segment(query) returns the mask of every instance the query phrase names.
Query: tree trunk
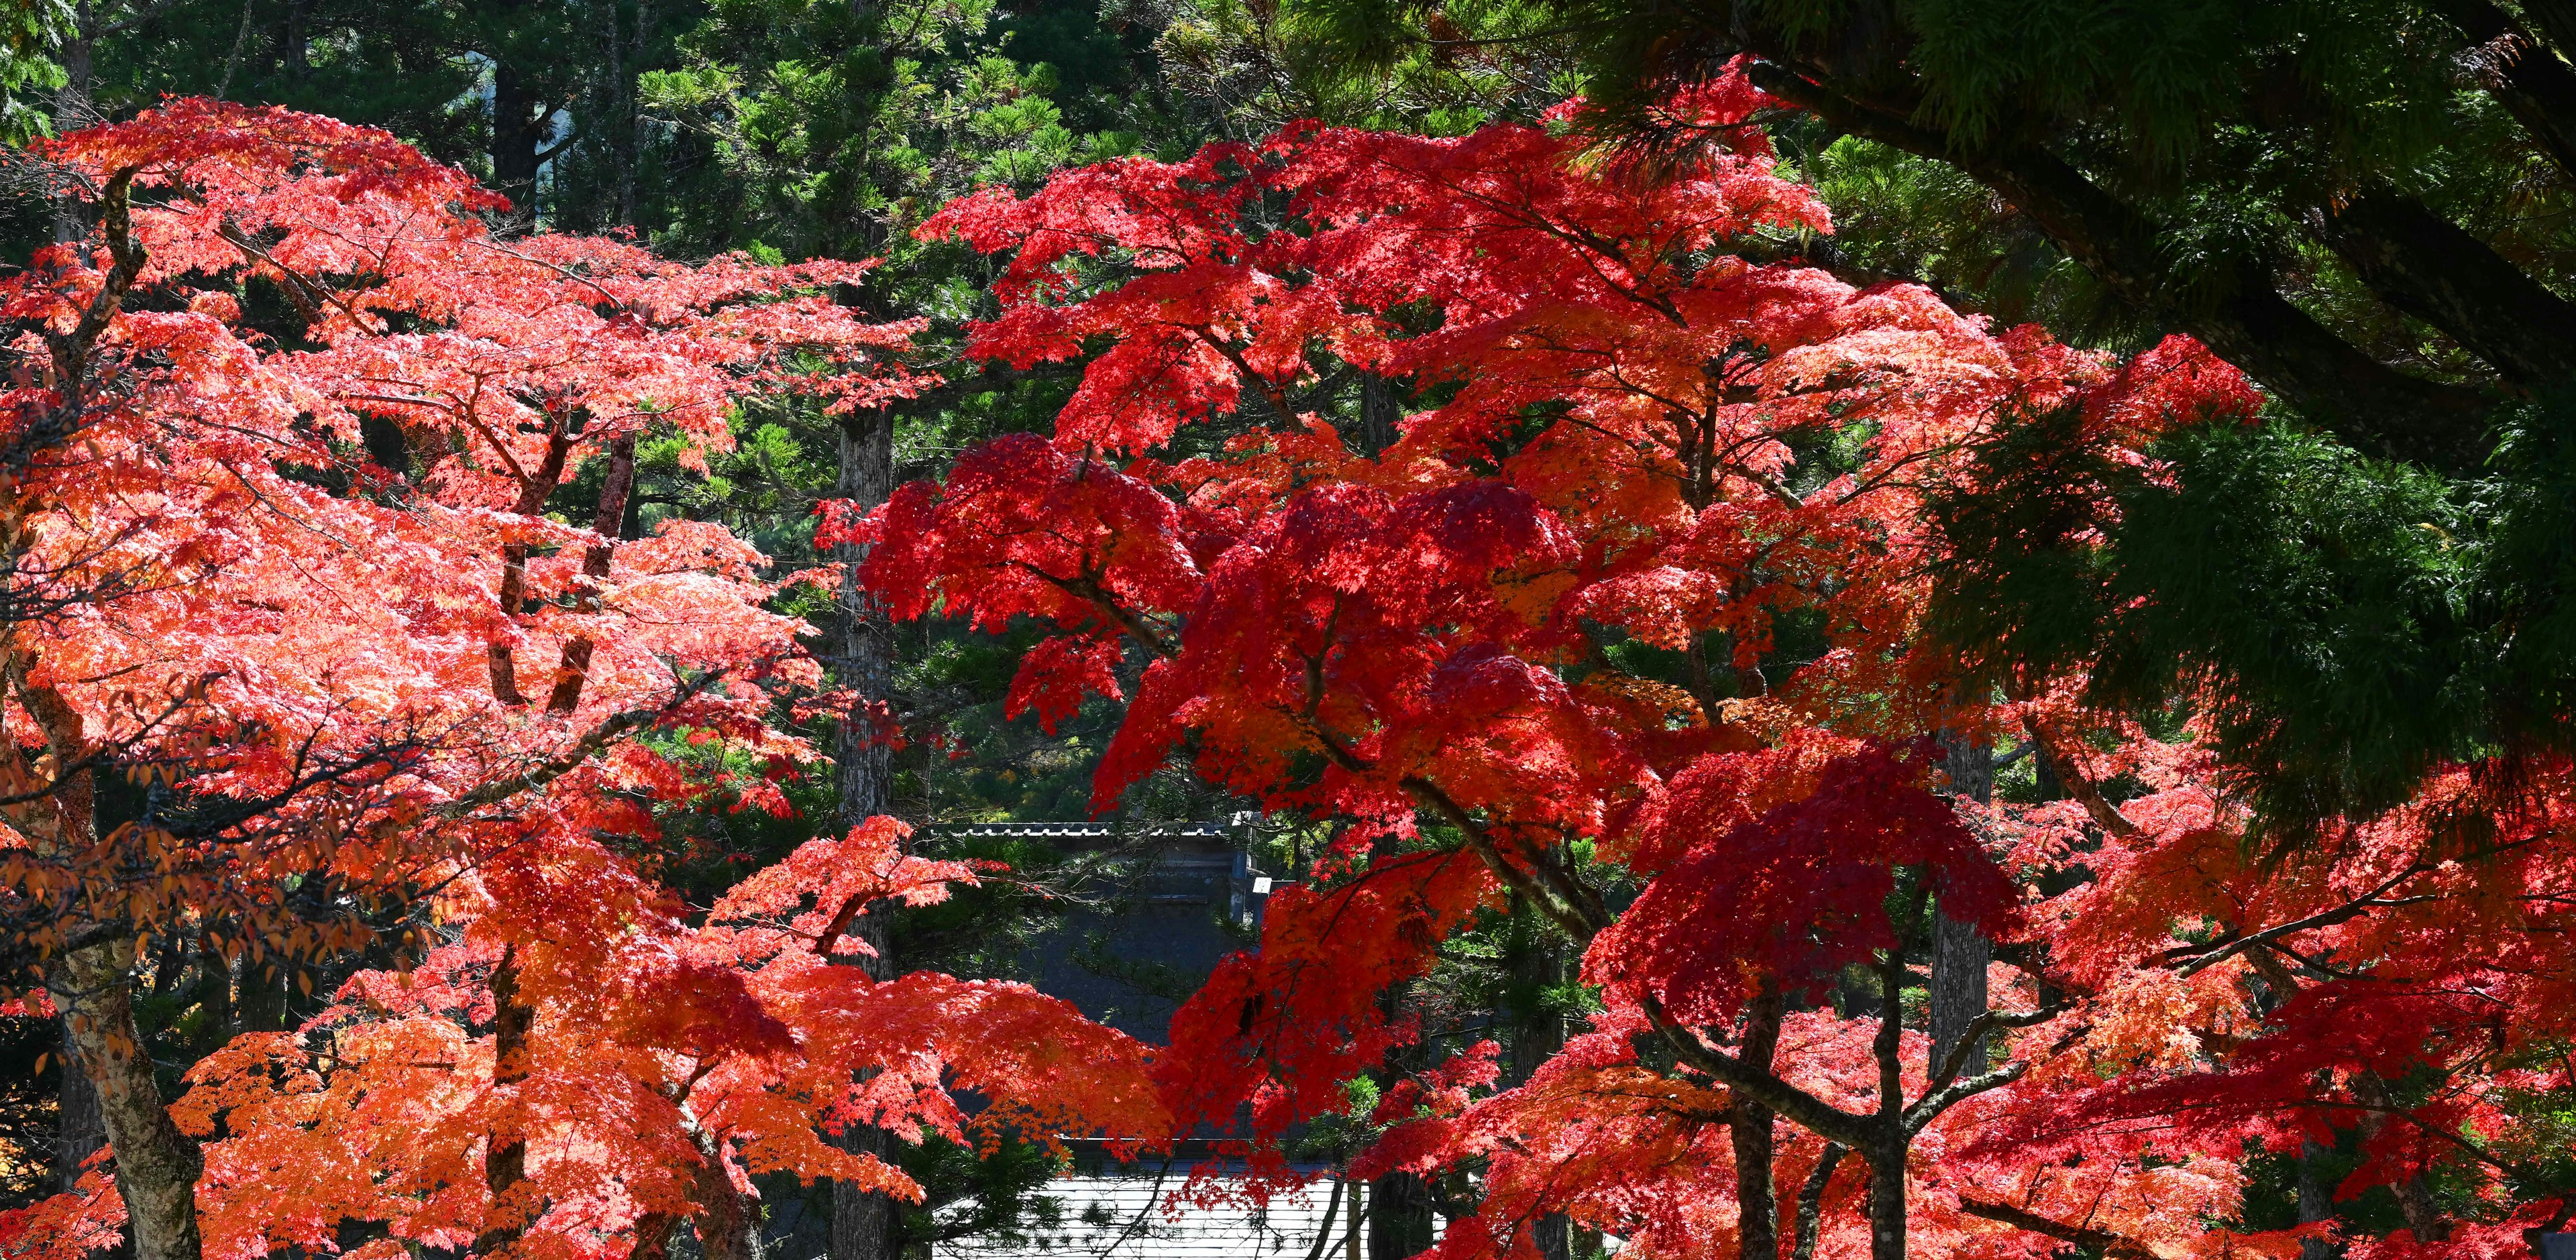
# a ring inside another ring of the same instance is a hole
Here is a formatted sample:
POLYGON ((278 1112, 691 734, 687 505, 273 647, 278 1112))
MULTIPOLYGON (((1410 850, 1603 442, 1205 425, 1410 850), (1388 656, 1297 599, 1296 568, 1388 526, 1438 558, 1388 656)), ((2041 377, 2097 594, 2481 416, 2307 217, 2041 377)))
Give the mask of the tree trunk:
MULTIPOLYGON (((517 515, 532 516, 542 512, 544 503, 561 481, 574 440, 569 418, 559 415, 552 418, 552 429, 544 457, 535 473, 523 479, 513 510, 517 515)), ((515 542, 502 547, 503 566, 496 599, 504 619, 514 622, 525 612, 525 582, 529 547, 515 542)), ((491 691, 500 703, 514 707, 528 703, 516 681, 514 649, 505 638, 488 644, 487 653, 491 691)))
MULTIPOLYGON (((854 570, 865 554, 861 548, 842 544, 832 557, 846 567, 836 613, 833 671, 837 682, 857 695, 835 738, 837 821, 843 830, 890 810, 891 757, 881 722, 890 720, 889 697, 893 658, 891 625, 879 603, 858 587, 854 570)), ((829 1260, 895 1260, 900 1244, 899 1205, 890 1195, 843 1182, 833 1185, 829 1260)), ((885 410, 854 411, 840 429, 838 494, 865 510, 883 503, 891 494, 893 414, 885 410)), ((894 968, 884 913, 872 910, 855 921, 851 930, 877 952, 859 961, 876 980, 892 979, 894 968)), ((852 1124, 837 1143, 845 1150, 890 1160, 895 1148, 887 1133, 872 1126, 852 1124)))
POLYGON ((723 1141, 707 1130, 683 1108, 684 1124, 702 1160, 693 1181, 693 1198, 697 1209, 692 1221, 704 1260, 764 1260, 758 1214, 732 1182, 723 1164, 723 1141))
MULTIPOLYGON (((2474 47, 2466 61, 2491 93, 2564 172, 2576 173, 2576 71, 2489 0, 2434 0, 2428 7, 2456 24, 2474 47)), ((2567 40, 2571 32, 2568 5, 2548 0, 2520 5, 2525 15, 2539 24, 2561 51, 2576 50, 2567 40)))
POLYGON ((133 1260, 199 1260, 201 1245, 193 1194, 203 1163, 198 1146, 171 1121, 132 1012, 131 971, 136 944, 130 936, 72 951, 45 977, 50 996, 64 1017, 77 1058, 66 1070, 86 1072, 94 1085, 104 1131, 115 1152, 117 1188, 127 1212, 133 1260))
POLYGON ((476 1253, 489 1255, 516 1240, 535 1216, 537 1205, 519 1202, 524 1196, 515 1193, 525 1182, 526 1147, 523 1110, 517 1095, 528 1075, 527 1044, 534 1017, 533 1009, 518 999, 518 970, 514 952, 506 951, 489 981, 494 1001, 494 1060, 492 1098, 493 1115, 487 1136, 483 1170, 490 1201, 484 1226, 474 1243, 476 1253))
MULTIPOLYGON (((635 477, 635 436, 617 437, 610 446, 609 463, 591 529, 607 541, 586 547, 576 611, 596 615, 602 607, 603 588, 612 566, 616 541, 620 538, 635 477)), ((577 634, 564 642, 556 677, 548 702, 549 712, 569 715, 577 709, 595 647, 588 634, 577 634)))
POLYGON ((1399 436, 1397 426, 1403 415, 1401 400, 1398 395, 1396 382, 1373 373, 1361 374, 1361 446, 1365 453, 1374 457, 1384 452, 1399 436))
POLYGON ((1877 1131, 1864 1155, 1870 1174, 1871 1260, 1903 1260, 1906 1249, 1906 1155, 1908 1140, 1903 1128, 1902 1050, 1902 991, 1907 972, 1903 943, 1886 951, 1879 964, 1881 1026, 1873 1040, 1873 1055, 1879 1070, 1875 1122, 1877 1131))
MULTIPOLYGON (((837 733, 835 749, 840 823, 846 829, 890 807, 890 751, 880 723, 888 715, 893 661, 892 626, 879 602, 858 586, 855 569, 865 558, 864 548, 846 543, 835 547, 832 559, 845 567, 836 612, 833 672, 839 685, 856 693, 857 705, 837 733)), ((892 440, 895 417, 886 409, 854 411, 840 429, 838 495, 865 511, 883 504, 891 494, 893 478, 892 440)))
POLYGON ((1406 1260, 1430 1248, 1434 1242, 1434 1209, 1430 1186, 1422 1177, 1398 1170, 1378 1177, 1368 1183, 1366 1210, 1368 1221, 1367 1260, 1406 1260))
MULTIPOLYGON (((2404 1221, 2418 1244, 2447 1240, 2449 1223, 2432 1198, 2427 1179, 2419 1167, 2417 1172, 2392 1186, 2404 1221)), ((2378 1074, 2365 1071, 2352 1077, 2351 1088, 2356 1097, 2378 1111, 2364 1127, 2365 1137, 2394 1120, 2398 1101, 2378 1074)))
MULTIPOLYGON (((1515 914, 1521 918, 1525 941, 1513 960, 1517 990, 1529 996, 1515 1016, 1518 1025, 1511 1049, 1512 1080, 1516 1084, 1525 1082, 1564 1047, 1564 1017, 1539 998, 1543 990, 1562 983, 1564 962, 1555 940, 1549 936, 1539 916, 1525 904, 1515 904, 1515 914)), ((1541 1260, 1569 1260, 1571 1253, 1571 1227, 1567 1216, 1550 1212, 1533 1223, 1534 1240, 1541 1260)))
POLYGON ((511 200, 510 221, 518 231, 532 228, 537 218, 536 187, 541 154, 550 126, 550 111, 526 89, 522 75, 506 61, 494 62, 489 156, 494 187, 511 200))
POLYGON ((59 1191, 72 1192, 87 1160, 108 1143, 98 1088, 79 1064, 68 1024, 64 1025, 57 1066, 60 1073, 55 1175, 59 1191))
POLYGON ((236 989, 233 1026, 234 1033, 282 1031, 286 1026, 285 977, 254 959, 246 948, 228 964, 236 989))
MULTIPOLYGON (((2296 1187, 2298 1223, 2308 1224, 2329 1220, 2333 1215, 2330 1189, 2326 1184, 2320 1163, 2328 1148, 2313 1141, 2304 1141, 2298 1158, 2296 1187)), ((2311 1238, 2302 1241, 2299 1260, 2332 1260, 2335 1248, 2324 1240, 2311 1238)))
POLYGON ((1870 1173, 1869 1207, 1872 1260, 1902 1260, 1906 1254, 1907 1213, 1905 1199, 1906 1187, 1904 1146, 1900 1142, 1891 1149, 1877 1152, 1867 1161, 1870 1173))
MULTIPOLYGON (((47 964, 40 978, 61 1018, 71 1059, 64 1070, 86 1073, 95 1095, 102 1130, 115 1153, 117 1189, 126 1209, 132 1260, 199 1260, 201 1243, 193 1190, 203 1168, 200 1148, 170 1119, 150 1057, 133 1014, 133 983, 140 942, 130 931, 93 923, 113 934, 68 950, 47 964)), ((60 854, 90 851, 98 843, 96 789, 92 773, 76 771, 57 780, 50 794, 11 820, 40 852, 60 854)), ((51 687, 29 682, 30 656, 12 655, 4 674, 20 705, 43 733, 45 749, 58 765, 76 765, 91 752, 79 715, 51 687)), ((26 770, 22 748, 12 747, 17 772, 26 770)))
POLYGON ((299 86, 306 82, 310 70, 309 29, 312 0, 289 0, 281 45, 282 61, 290 82, 299 86))
MULTIPOLYGON (((72 29, 55 56, 66 76, 63 85, 56 90, 51 120, 55 134, 60 135, 86 127, 96 120, 91 98, 94 79, 93 46, 97 24, 92 0, 79 0, 72 29)), ((55 200, 53 231, 55 243, 79 241, 86 233, 86 211, 80 201, 67 193, 55 200)))
MULTIPOLYGON (((1936 911, 1932 927, 1933 939, 1929 1001, 1930 1070, 1936 1072, 1965 1035, 1970 1024, 1989 1009, 1988 969, 1993 949, 1973 925, 1936 911)), ((1994 771, 1991 745, 1983 741, 1945 735, 1940 739, 1953 794, 1982 804, 1991 800, 1994 771)), ((1987 1063, 1982 1044, 1968 1052, 1961 1075, 1981 1074, 1987 1063)))
MULTIPOLYGON (((1775 1178, 1774 1112, 1748 1097, 1738 1093, 1730 1105, 1728 1119, 1739 1201, 1739 1254, 1742 1260, 1778 1260, 1780 1244, 1775 1178)), ((1747 1009, 1739 1056, 1747 1065, 1768 1071, 1773 1063, 1786 1004, 1776 983, 1767 980, 1747 1009)))
POLYGON ((2576 379, 2576 309, 2473 236, 2415 199, 2379 189, 2356 196, 2339 206, 2320 207, 2309 216, 2309 226, 2321 241, 2343 258, 2370 289, 2389 305, 2444 332, 2511 381, 2534 388, 2576 379))

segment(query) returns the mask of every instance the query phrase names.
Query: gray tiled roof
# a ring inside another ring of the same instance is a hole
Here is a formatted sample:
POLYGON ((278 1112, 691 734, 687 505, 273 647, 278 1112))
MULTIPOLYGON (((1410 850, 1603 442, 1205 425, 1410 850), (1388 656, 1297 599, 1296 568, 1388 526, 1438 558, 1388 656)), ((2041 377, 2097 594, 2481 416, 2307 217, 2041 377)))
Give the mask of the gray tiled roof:
MULTIPOLYGON (((1065 1260, 1084 1255, 1109 1260, 1304 1260, 1314 1247, 1330 1195, 1330 1182, 1318 1182, 1301 1194, 1275 1197, 1265 1209, 1181 1205, 1173 1197, 1184 1179, 1176 1172, 1158 1185, 1152 1176, 1074 1177, 1057 1180, 1045 1192, 1061 1204, 1061 1227, 1022 1243, 975 1237, 937 1245, 932 1260, 1065 1260)), ((1334 1236, 1322 1253, 1326 1260, 1362 1260, 1346 1254, 1354 1210, 1365 1211, 1350 1186, 1331 1225, 1334 1236)), ((1366 1252, 1364 1220, 1358 1250, 1366 1252)))

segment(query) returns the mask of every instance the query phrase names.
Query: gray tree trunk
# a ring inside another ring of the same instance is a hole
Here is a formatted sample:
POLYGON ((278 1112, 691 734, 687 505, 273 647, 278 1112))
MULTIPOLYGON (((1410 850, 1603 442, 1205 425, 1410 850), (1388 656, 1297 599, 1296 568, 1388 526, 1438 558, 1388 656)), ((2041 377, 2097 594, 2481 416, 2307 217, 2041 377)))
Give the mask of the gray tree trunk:
MULTIPOLYGON (((1930 1064, 1935 1071, 1965 1035, 1970 1024, 1987 1011, 1989 1004, 1987 970, 1992 954, 1991 945, 1972 924, 1953 919, 1946 913, 1936 913, 1933 925, 1933 950, 1929 1000, 1930 1064)), ((1952 789, 1959 797, 1983 803, 1991 800, 1994 774, 1991 746, 1982 740, 1969 740, 1944 734, 1941 741, 1952 789)), ((1982 1072, 1987 1064, 1982 1043, 1968 1054, 1962 1076, 1982 1072)))
MULTIPOLYGON (((2308 1224, 2331 1219, 2334 1215, 2329 1188, 2325 1183, 2321 1161, 2328 1149, 2313 1141, 2305 1141, 2302 1146, 2297 1166, 2297 1217, 2300 1224, 2308 1224)), ((2302 1241, 2300 1260, 2331 1260, 2335 1248, 2322 1239, 2309 1238, 2302 1241)))
POLYGON ((55 1174, 59 1191, 72 1192, 87 1160, 108 1142, 97 1086, 79 1064, 68 1025, 65 1025, 59 1058, 60 1079, 55 1174))
MULTIPOLYGON (((1778 1260, 1780 1247, 1775 1172, 1775 1117, 1769 1108, 1738 1094, 1728 1110, 1731 1148, 1735 1160, 1739 1215, 1739 1254, 1742 1260, 1778 1260)), ((1772 1068, 1785 1011, 1785 997, 1776 983, 1766 982, 1747 1008, 1739 1055, 1747 1064, 1766 1070, 1772 1068)))
MULTIPOLYGON (((892 629, 880 605, 857 585, 853 571, 865 552, 845 544, 835 549, 834 559, 847 567, 837 605, 832 667, 836 682, 856 693, 858 701, 836 735, 837 823, 843 830, 891 809, 891 757, 869 702, 888 703, 893 662, 892 629)), ((899 1206, 890 1195, 845 1183, 833 1185, 829 1260, 894 1260, 901 1244, 899 1206)), ((853 412, 840 430, 838 495, 867 510, 889 498, 893 479, 892 439, 895 416, 888 410, 853 412)), ((890 979, 895 973, 884 914, 871 910, 852 925, 852 933, 878 952, 862 962, 874 979, 890 979)), ((843 1150, 891 1160, 895 1145, 885 1130, 852 1124, 839 1139, 843 1150)))
MULTIPOLYGON (((55 134, 60 135, 89 126, 96 118, 91 96, 94 79, 93 48, 98 22, 93 0, 82 0, 76 5, 74 26, 55 56, 66 75, 63 85, 56 90, 51 120, 55 134)), ((80 240, 87 231, 86 210, 77 199, 67 193, 55 200, 53 233, 56 244, 80 240)))
POLYGON ((1406 1260, 1433 1246, 1434 1208, 1430 1186, 1419 1175, 1396 1170, 1369 1181, 1365 1202, 1368 1225, 1366 1253, 1368 1260, 1406 1260))
POLYGON ((683 1107, 683 1124, 702 1160, 693 1180, 695 1214, 691 1220, 704 1260, 764 1260, 759 1214, 754 1206, 735 1188, 723 1165, 723 1142, 708 1131, 683 1107))
MULTIPOLYGON (((1518 1026, 1511 1050, 1512 1082, 1521 1084, 1565 1046, 1564 1015, 1535 1000, 1515 1015, 1518 1026)), ((1524 918, 1529 939, 1513 960, 1519 989, 1528 993, 1563 983, 1564 959, 1556 943, 1526 906, 1516 905, 1514 910, 1524 918)), ((1550 1212, 1533 1223, 1534 1242, 1541 1260, 1569 1260, 1573 1233, 1567 1216, 1550 1212)))
POLYGON ((63 1017, 77 1059, 66 1070, 86 1072, 93 1084, 105 1134, 115 1151, 118 1190, 126 1208, 133 1260, 200 1260, 202 1242, 192 1194, 203 1165, 199 1148, 171 1121, 132 1011, 133 938, 121 938, 71 951, 45 977, 50 996, 63 1017))
POLYGON ((1396 382, 1372 373, 1362 373, 1361 378, 1361 419, 1360 446, 1365 453, 1373 457, 1382 453, 1398 439, 1397 425, 1403 417, 1403 409, 1396 382))

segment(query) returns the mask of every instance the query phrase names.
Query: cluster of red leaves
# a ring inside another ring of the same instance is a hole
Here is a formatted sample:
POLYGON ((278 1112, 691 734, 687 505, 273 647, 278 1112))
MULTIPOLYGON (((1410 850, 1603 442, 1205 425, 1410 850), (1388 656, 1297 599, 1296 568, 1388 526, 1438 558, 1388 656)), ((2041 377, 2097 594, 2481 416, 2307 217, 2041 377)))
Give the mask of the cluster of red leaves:
MULTIPOLYGON (((1705 814, 1667 801, 1648 831, 1672 827, 1705 838, 1655 878, 1615 924, 1595 937, 1585 957, 1584 980, 1602 986, 1612 1006, 1633 1006, 1649 995, 1675 1018, 1694 1025, 1729 1026, 1763 982, 1787 992, 1808 993, 1880 951, 1900 947, 1886 911, 1900 867, 1924 871, 1947 915, 1998 937, 2013 934, 2017 893, 1945 799, 1931 794, 1888 749, 1870 744, 1825 765, 1806 794, 1734 827, 1709 828, 1705 814), (1718 906, 1762 907, 1760 914, 1710 915, 1718 906)), ((1733 799, 1710 799, 1704 779, 1725 773, 1724 758, 1712 756, 1677 778, 1673 794, 1720 816, 1743 808, 1733 799)))
POLYGON ((736 887, 695 927, 668 896, 614 868, 556 892, 550 940, 498 946, 474 929, 409 972, 361 972, 330 1007, 297 1032, 244 1037, 195 1067, 178 1118, 208 1138, 204 1202, 211 1254, 250 1257, 281 1247, 325 1249, 348 1222, 380 1222, 389 1234, 368 1255, 401 1256, 409 1245, 465 1249, 505 1207, 527 1219, 513 1255, 626 1256, 646 1218, 691 1215, 703 1206, 697 1171, 711 1159, 739 1195, 751 1196, 750 1175, 787 1171, 919 1198, 919 1188, 893 1166, 826 1141, 849 1124, 877 1125, 915 1143, 932 1134, 963 1144, 1091 1131, 1148 1135, 1168 1130, 1139 1044, 1024 986, 919 973, 882 981, 830 959, 841 907, 936 902, 972 868, 905 855, 903 826, 877 817, 840 839, 817 839, 736 887), (493 1089, 490 975, 505 948, 514 952, 521 998, 536 1010, 526 1077, 507 1091, 493 1089), (509 1206, 491 1203, 481 1176, 486 1136, 506 1123, 528 1144, 529 1170, 509 1206), (971 1089, 987 1104, 970 1115, 955 1097, 971 1089))
POLYGON ((2526 1231, 2561 1228, 2568 1210, 2558 1121, 2576 1086, 2565 1056, 2576 955, 2568 946, 2567 899, 2576 878, 2563 846, 2571 784, 2563 767, 2544 767, 2500 810, 2489 786, 2463 769, 2438 779, 2415 802, 2380 819, 2331 827, 2316 850, 2264 861, 2220 787, 2219 768, 2192 747, 2117 729, 2115 753, 2069 752, 2091 774, 2127 773, 2149 790, 2105 813, 2097 840, 2067 844, 2077 826, 2063 807, 2005 811, 1998 820, 2036 870, 2076 881, 2028 910, 2083 999, 2062 1016, 2020 1034, 2016 1048, 2036 1065, 2024 1085, 1984 1101, 1962 1158, 1992 1178, 2035 1160, 2066 1167, 2106 1143, 2127 1143, 2207 1160, 2252 1148, 2296 1156, 2307 1143, 2360 1155, 2335 1197, 2395 1193, 2406 1227, 2384 1238, 2353 1238, 2348 1254, 2369 1259, 2530 1254, 2526 1231), (2436 1203, 2432 1182, 2451 1185, 2449 1203, 2436 1203))

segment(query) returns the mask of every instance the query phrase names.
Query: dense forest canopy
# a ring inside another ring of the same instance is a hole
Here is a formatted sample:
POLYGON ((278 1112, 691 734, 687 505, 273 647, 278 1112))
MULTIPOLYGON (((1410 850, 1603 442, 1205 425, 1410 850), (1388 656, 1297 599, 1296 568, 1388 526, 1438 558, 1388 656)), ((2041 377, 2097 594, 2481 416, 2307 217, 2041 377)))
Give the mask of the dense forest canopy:
POLYGON ((890 1260, 1062 1240, 1050 1179, 1079 1163, 1163 1171, 1175 1205, 1348 1197, 1352 1233, 1282 1240, 1370 1260, 2529 1257, 2576 1241, 2576 725, 2576 237, 2576 11, 2545 0, 2317 4, 1720 0, 34 0, 0 21, 7 380, 0 399, 0 1255, 187 1260, 297 1255, 890 1260), (1154 970, 1107 951, 1180 823, 1230 819, 1266 901, 1207 915, 1239 947, 1210 970, 1154 970), (1078 965, 1158 997, 1152 1037, 1043 983, 1078 965), (983 824, 1084 821, 1112 839, 1080 849, 983 824))

